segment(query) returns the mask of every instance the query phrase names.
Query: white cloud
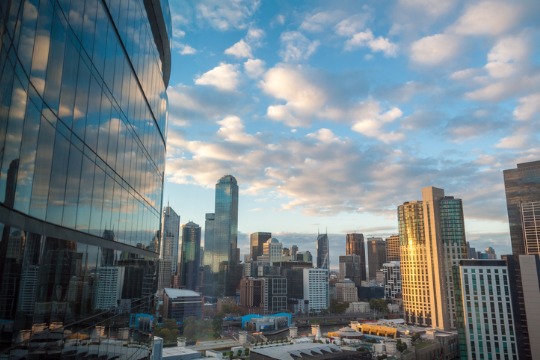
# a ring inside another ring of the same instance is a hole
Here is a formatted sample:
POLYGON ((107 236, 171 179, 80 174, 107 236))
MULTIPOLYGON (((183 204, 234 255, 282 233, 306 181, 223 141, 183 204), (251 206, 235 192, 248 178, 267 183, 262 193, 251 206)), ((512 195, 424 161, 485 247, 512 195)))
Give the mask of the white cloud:
POLYGON ((211 0, 205 0, 203 1, 198 1, 196 6, 197 14, 200 18, 204 19, 215 28, 221 31, 225 31, 231 29, 246 29, 249 18, 253 15, 260 5, 260 1, 256 0, 239 0, 233 1, 211 0))
POLYGON ((369 137, 375 138, 385 143, 389 143, 403 139, 404 135, 402 133, 394 131, 385 131, 384 127, 402 117, 403 113, 399 108, 394 107, 384 112, 378 102, 370 99, 360 104, 353 112, 355 122, 352 127, 352 130, 369 137))
POLYGON ((450 29, 458 34, 469 35, 498 35, 504 33, 515 25, 518 21, 521 14, 521 10, 519 6, 519 2, 514 3, 503 1, 485 1, 478 3, 473 3, 450 29))
POLYGON ((256 139, 251 135, 247 134, 244 130, 244 126, 241 120, 238 116, 227 116, 222 120, 217 122, 220 126, 218 131, 218 135, 226 141, 240 144, 244 145, 248 145, 256 143, 256 139))
POLYGON ((431 0, 399 0, 398 3, 401 9, 411 9, 422 12, 427 15, 431 18, 437 18, 448 13, 452 8, 456 2, 453 0, 439 0, 435 1, 431 0))
POLYGON ((247 35, 246 36, 246 40, 249 42, 258 43, 265 35, 264 31, 262 29, 251 27, 248 31, 247 35))
POLYGON ((350 16, 342 20, 335 25, 335 31, 338 35, 347 37, 351 37, 355 34, 361 31, 365 26, 368 16, 365 12, 361 14, 358 14, 350 16))
POLYGON ((317 40, 311 41, 299 32, 293 32, 286 32, 281 35, 282 48, 280 52, 280 56, 282 57, 285 62, 297 62, 307 60, 316 50, 321 43, 317 40))
POLYGON ((179 53, 182 55, 193 55, 197 53, 197 50, 194 48, 186 44, 184 44, 180 46, 179 53))
POLYGON ((506 37, 498 41, 496 45, 491 50, 488 55, 488 62, 485 67, 490 75, 495 78, 502 78, 512 76, 521 69, 523 60, 524 62, 529 56, 529 46, 527 39, 521 36, 515 36, 513 37, 506 37))
POLYGON ((318 140, 322 143, 333 143, 340 142, 340 139, 333 133, 331 129, 324 128, 320 128, 317 132, 308 134, 307 137, 313 138, 318 140))
POLYGON ((230 91, 235 90, 238 85, 239 81, 239 73, 236 65, 231 64, 221 63, 220 65, 205 73, 199 77, 195 80, 195 84, 200 85, 208 85, 213 86, 221 90, 230 91))
POLYGON ((458 37, 446 34, 435 34, 437 35, 427 36, 414 42, 411 46, 411 60, 417 64, 429 66, 434 66, 442 64, 452 59, 457 56, 460 49, 460 41, 458 37))
POLYGON ((300 26, 301 29, 311 32, 321 32, 327 29, 327 27, 335 23, 342 17, 343 13, 340 11, 320 11, 306 17, 300 26))
POLYGON ((373 52, 383 52, 387 56, 395 56, 397 51, 397 45, 393 43, 387 38, 379 37, 375 38, 371 30, 367 29, 366 31, 360 32, 353 35, 351 39, 347 40, 345 43, 345 49, 350 51, 357 48, 366 47, 370 48, 373 52))
POLYGON ((514 118, 521 121, 529 121, 535 119, 540 122, 540 93, 535 93, 524 97, 519 100, 520 106, 516 107, 513 113, 514 118))
POLYGON ((264 74, 265 68, 265 62, 259 59, 248 59, 248 60, 244 62, 244 69, 246 73, 249 77, 255 79, 255 78, 259 78, 264 74))
POLYGON ((311 81, 302 71, 297 68, 285 66, 278 66, 267 71, 261 84, 263 91, 274 97, 285 101, 286 105, 273 105, 267 108, 267 115, 274 120, 284 121, 290 126, 305 126, 309 120, 305 118, 317 113, 325 104, 327 100, 327 96, 324 90, 311 81))
POLYGON ((496 144, 496 148, 505 149, 517 149, 527 147, 528 141, 528 134, 518 131, 513 134, 503 138, 496 144))
POLYGON ((250 45, 247 43, 242 39, 236 43, 232 46, 225 50, 225 54, 233 56, 237 58, 252 58, 252 51, 250 45))

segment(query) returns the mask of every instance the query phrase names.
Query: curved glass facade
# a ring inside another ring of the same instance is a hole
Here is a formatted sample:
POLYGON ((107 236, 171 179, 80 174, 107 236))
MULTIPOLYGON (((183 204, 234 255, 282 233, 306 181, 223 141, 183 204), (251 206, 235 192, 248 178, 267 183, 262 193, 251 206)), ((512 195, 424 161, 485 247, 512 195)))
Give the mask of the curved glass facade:
MULTIPOLYGON (((8 0, 0 2, 0 325, 0 347, 13 349, 24 345, 32 355, 32 342, 50 343, 38 337, 43 331, 66 340, 66 334, 82 333, 77 338, 103 337, 102 328, 91 327, 100 323, 117 338, 126 338, 126 330, 118 331, 131 311, 144 312, 149 305, 141 306, 141 298, 151 298, 155 279, 155 260, 158 250, 165 154, 167 103, 166 89, 170 68, 170 17, 167 0, 8 0), (115 327, 110 327, 111 311, 120 316, 115 327)), ((48 352, 61 351, 56 341, 48 352)))

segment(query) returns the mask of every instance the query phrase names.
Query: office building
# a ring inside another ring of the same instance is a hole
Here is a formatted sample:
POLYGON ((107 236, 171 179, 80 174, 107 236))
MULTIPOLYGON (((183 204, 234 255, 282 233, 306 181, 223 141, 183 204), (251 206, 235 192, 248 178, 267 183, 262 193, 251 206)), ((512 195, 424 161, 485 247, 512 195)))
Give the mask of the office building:
POLYGON ((199 285, 200 252, 201 236, 201 229, 199 225, 191 221, 182 226, 182 246, 180 268, 180 284, 182 288, 189 289, 197 292, 199 285))
POLYGON ((303 269, 303 291, 304 301, 307 301, 309 308, 309 312, 319 313, 320 312, 327 309, 329 305, 329 294, 328 273, 328 269, 316 268, 311 268, 309 269, 303 269))
POLYGON ((239 251, 237 245, 238 221, 238 187, 236 179, 231 175, 226 175, 219 179, 216 185, 215 200, 215 213, 206 215, 206 223, 204 249, 204 286, 203 291, 205 295, 220 297, 229 296, 234 296, 242 274, 242 269, 238 266, 239 262, 239 251))
MULTIPOLYGON (((171 263, 170 274, 173 276, 178 275, 179 251, 180 231, 180 217, 170 206, 166 206, 163 211, 162 217, 160 258, 171 263)), ((165 282, 164 287, 171 287, 171 281, 165 282)))
POLYGON ((263 279, 261 278, 253 278, 250 277, 241 279, 240 284, 240 305, 249 308, 261 308, 263 299, 262 295, 263 293, 262 289, 263 279))
MULTIPOLYGON (((111 318, 111 334, 128 325, 122 315, 109 311, 94 314, 96 293, 100 287, 99 269, 117 266, 121 256, 144 259, 150 267, 157 261, 159 249, 153 245, 154 235, 161 225, 162 189, 165 159, 166 124, 168 103, 166 91, 169 82, 171 25, 168 1, 130 0, 119 2, 91 0, 41 1, 0 1, 0 205, 0 351, 8 349, 22 357, 32 358, 47 352, 47 347, 19 347, 13 342, 32 332, 29 341, 39 336, 33 329, 62 329, 90 336, 95 328, 89 325, 111 318)), ((149 339, 136 332, 132 335, 143 345, 149 339)), ((154 298, 136 299, 139 305, 152 302, 154 298)), ((132 358, 145 357, 141 346, 132 358)))
POLYGON ((400 261, 391 261, 393 262, 385 263, 383 265, 384 278, 385 298, 388 299, 393 300, 401 296, 401 282, 400 261))
POLYGON ((538 254, 532 255, 503 255, 502 258, 505 261, 508 268, 508 276, 510 280, 510 292, 513 308, 517 343, 519 344, 518 350, 519 358, 530 360, 540 358, 540 342, 536 341, 535 334, 540 334, 540 258, 538 254))
POLYGON ((317 259, 317 268, 324 269, 329 269, 330 264, 329 251, 329 240, 327 234, 319 234, 316 241, 317 259))
POLYGON ((377 271, 382 269, 382 265, 386 262, 386 245, 385 241, 381 238, 367 238, 367 248, 368 268, 369 280, 375 280, 377 271))
POLYGON ((282 261, 282 242, 281 244, 277 238, 272 238, 268 240, 263 244, 263 252, 262 256, 266 262, 271 266, 275 265, 279 265, 282 261))
POLYGON ((467 251, 462 204, 461 200, 444 195, 444 190, 432 187, 422 188, 422 201, 407 202, 398 207, 399 232, 400 240, 400 266, 402 282, 402 293, 405 318, 408 323, 432 327, 443 330, 455 329, 455 299, 454 294, 452 268, 458 266, 460 259, 467 259, 467 251))
POLYGON ((365 255, 364 238, 363 234, 359 233, 351 233, 346 235, 346 255, 352 255, 352 254, 360 256, 365 259, 365 255))
POLYGON ((517 164, 515 169, 503 170, 509 224, 512 249, 513 255, 532 254, 539 254, 539 232, 538 224, 540 220, 540 161, 517 164))
POLYGON ((458 273, 459 285, 456 292, 459 296, 458 303, 458 328, 461 359, 478 359, 482 358, 501 359, 519 359, 518 352, 519 343, 514 325, 517 316, 512 307, 509 287, 511 282, 505 260, 461 260, 458 273))
POLYGON ((399 235, 392 235, 387 238, 386 239, 386 263, 389 263, 393 261, 400 261, 400 248, 399 235))
POLYGON ((98 268, 97 273, 97 285, 95 295, 94 310, 104 310, 115 309, 117 306, 122 294, 122 287, 124 283, 124 268, 116 266, 107 266, 98 268))
POLYGON ((282 312, 287 310, 287 279, 282 276, 268 276, 262 278, 262 300, 262 309, 265 314, 270 314, 275 313, 282 312))
POLYGON ((366 277, 366 271, 365 264, 362 260, 360 256, 355 254, 351 254, 349 255, 339 256, 339 279, 342 280, 347 278, 354 282, 357 286, 361 286, 363 281, 365 281, 366 277))
POLYGON ((355 284, 352 280, 348 279, 338 281, 335 285, 336 287, 336 296, 338 302, 344 302, 348 303, 353 302, 358 302, 358 293, 357 288, 355 284))
POLYGON ((258 256, 261 256, 263 253, 263 244, 267 241, 272 237, 270 232, 258 232, 250 234, 250 258, 252 261, 256 261, 258 256))
POLYGON ((202 318, 202 310, 203 302, 200 294, 191 290, 166 288, 164 290, 163 313, 164 319, 175 319, 178 325, 183 325, 184 320, 189 317, 202 318))

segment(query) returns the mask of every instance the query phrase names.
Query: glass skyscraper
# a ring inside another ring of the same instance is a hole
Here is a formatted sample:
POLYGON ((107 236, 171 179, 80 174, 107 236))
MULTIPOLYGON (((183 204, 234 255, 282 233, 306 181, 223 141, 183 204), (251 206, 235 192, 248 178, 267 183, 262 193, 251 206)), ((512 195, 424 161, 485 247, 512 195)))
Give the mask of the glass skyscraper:
POLYGON ((225 296, 234 296, 240 280, 241 272, 238 268, 239 256, 239 250, 237 246, 238 220, 238 187, 236 179, 231 175, 226 175, 221 178, 216 185, 215 200, 215 212, 206 214, 204 249, 204 287, 203 291, 205 295, 220 297, 225 296))
POLYGON ((317 268, 322 269, 329 269, 330 265, 329 250, 329 240, 327 234, 319 234, 316 241, 317 259, 317 268))
MULTIPOLYGON (((162 248, 160 251, 160 258, 171 261, 171 274, 176 276, 178 272, 179 254, 180 228, 180 217, 171 207, 167 206, 163 209, 161 243, 162 248)), ((169 287, 172 285, 167 283, 165 287, 169 287)))
MULTIPOLYGON (((120 329, 128 326, 130 314, 150 311, 153 292, 148 286, 155 283, 155 261, 158 256, 154 233, 160 228, 165 151, 167 107, 166 89, 170 71, 170 15, 167 0, 145 0, 5 0, 0 3, 0 350, 5 355, 58 358, 67 354, 92 356, 100 351, 99 345, 80 347, 70 340, 108 337, 125 338, 120 329)), ((119 341, 109 343, 108 356, 140 358, 146 355, 142 349, 130 349, 121 346, 119 341)), ((146 329, 132 329, 131 338, 145 343, 149 339, 146 329)))
POLYGON ((536 254, 540 254, 540 161, 536 161, 525 163, 517 164, 517 168, 504 170, 504 180, 512 249, 513 255, 536 254))
POLYGON ((200 261, 201 229, 199 225, 193 222, 189 222, 182 226, 182 246, 180 268, 180 285, 184 288, 196 291, 198 291, 199 283, 199 273, 200 261))

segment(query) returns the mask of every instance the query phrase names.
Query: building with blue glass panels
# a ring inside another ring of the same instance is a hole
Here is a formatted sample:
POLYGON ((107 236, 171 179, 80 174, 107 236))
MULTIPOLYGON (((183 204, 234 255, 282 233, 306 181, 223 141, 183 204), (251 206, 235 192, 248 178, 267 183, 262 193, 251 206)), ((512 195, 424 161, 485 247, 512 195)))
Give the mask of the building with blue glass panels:
MULTIPOLYGON (((6 0, 0 3, 0 345, 5 354, 26 349, 28 358, 38 351, 32 344, 39 339, 39 351, 50 357, 61 356, 70 337, 81 339, 97 334, 113 334, 128 321, 130 312, 150 311, 155 282, 161 212, 165 154, 167 103, 166 89, 170 72, 170 46, 171 26, 168 2, 163 0, 6 0), (58 336, 60 341, 49 342, 42 340, 58 336), (106 288, 107 301, 102 297, 106 288)), ((148 339, 147 334, 132 333, 132 337, 148 339)))
POLYGON ((237 181, 235 177, 231 175, 226 175, 219 179, 216 185, 215 200, 215 212, 206 214, 205 229, 204 254, 203 261, 204 270, 203 275, 203 291, 204 295, 219 297, 230 296, 234 296, 239 285, 241 274, 241 269, 238 265, 239 261, 239 250, 237 246, 238 224, 238 197, 239 193, 237 181))

